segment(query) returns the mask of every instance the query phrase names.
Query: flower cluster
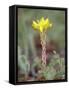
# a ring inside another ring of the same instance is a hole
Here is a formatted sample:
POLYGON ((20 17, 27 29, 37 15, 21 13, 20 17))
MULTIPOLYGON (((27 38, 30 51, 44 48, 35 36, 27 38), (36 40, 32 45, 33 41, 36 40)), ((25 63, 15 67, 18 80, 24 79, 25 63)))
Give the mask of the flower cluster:
POLYGON ((43 16, 41 19, 36 21, 37 22, 33 21, 32 26, 35 30, 37 30, 41 32, 43 32, 47 30, 48 30, 48 28, 52 27, 52 22, 51 24, 48 18, 45 19, 45 21, 43 16))

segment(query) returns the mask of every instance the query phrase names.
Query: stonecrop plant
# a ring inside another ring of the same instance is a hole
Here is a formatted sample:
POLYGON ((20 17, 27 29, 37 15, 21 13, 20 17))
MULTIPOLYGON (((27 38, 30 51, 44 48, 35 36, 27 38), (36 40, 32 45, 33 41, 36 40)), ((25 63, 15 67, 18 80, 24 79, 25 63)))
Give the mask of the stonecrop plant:
POLYGON ((52 28, 52 24, 47 17, 45 20, 43 16, 40 20, 33 21, 32 25, 33 29, 39 32, 40 36, 41 43, 42 47, 42 65, 45 66, 46 66, 47 63, 46 58, 47 58, 46 55, 46 39, 47 31, 50 30, 51 26, 52 28))

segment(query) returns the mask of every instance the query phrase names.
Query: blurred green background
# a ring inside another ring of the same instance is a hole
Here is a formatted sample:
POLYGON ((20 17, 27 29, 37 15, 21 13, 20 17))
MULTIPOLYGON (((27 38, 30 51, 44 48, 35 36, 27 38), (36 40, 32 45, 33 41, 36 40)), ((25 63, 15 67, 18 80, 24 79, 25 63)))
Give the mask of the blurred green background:
POLYGON ((48 18, 50 18, 48 19, 52 22, 53 26, 47 33, 47 53, 53 52, 54 49, 58 54, 64 58, 65 48, 65 12, 63 11, 55 10, 51 10, 35 9, 31 9, 19 8, 18 11, 18 58, 19 64, 18 62, 19 66, 19 73, 27 73, 25 74, 29 73, 30 70, 32 66, 31 65, 36 58, 41 58, 41 48, 40 41, 39 32, 38 32, 34 30, 33 31, 32 24, 33 20, 40 20, 41 17, 48 18), (24 62, 24 66, 23 64, 24 62))

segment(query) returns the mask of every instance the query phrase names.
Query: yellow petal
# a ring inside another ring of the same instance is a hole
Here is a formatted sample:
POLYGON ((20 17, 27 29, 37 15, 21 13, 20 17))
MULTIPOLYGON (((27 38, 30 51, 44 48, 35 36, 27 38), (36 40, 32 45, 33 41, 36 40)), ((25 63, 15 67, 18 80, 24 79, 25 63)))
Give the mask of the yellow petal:
POLYGON ((38 24, 34 21, 33 20, 33 25, 37 26, 36 25, 38 24))
POLYGON ((45 21, 45 24, 49 24, 49 20, 48 17, 45 21))
POLYGON ((39 20, 42 22, 44 22, 44 17, 43 17, 39 20))
POLYGON ((39 24, 41 25, 39 26, 43 26, 44 24, 44 18, 43 16, 40 20, 39 24))
POLYGON ((45 20, 45 29, 49 28, 51 26, 48 18, 45 20))
POLYGON ((40 25, 40 30, 39 28, 40 32, 43 32, 43 29, 40 25))
POLYGON ((52 27, 52 23, 51 22, 50 27, 52 27))
POLYGON ((38 28, 38 25, 34 20, 32 26, 35 30, 36 29, 38 28))
POLYGON ((37 23, 39 23, 39 20, 37 20, 37 23))

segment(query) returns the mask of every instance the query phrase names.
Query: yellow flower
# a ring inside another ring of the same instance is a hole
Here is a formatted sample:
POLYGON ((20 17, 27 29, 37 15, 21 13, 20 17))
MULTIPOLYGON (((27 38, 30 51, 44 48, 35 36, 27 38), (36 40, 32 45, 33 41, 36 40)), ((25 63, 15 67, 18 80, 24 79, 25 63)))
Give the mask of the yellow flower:
POLYGON ((45 31, 49 28, 52 27, 52 22, 51 24, 48 18, 47 17, 44 21, 44 17, 42 17, 39 22, 39 20, 35 21, 37 22, 33 21, 32 26, 35 30, 39 30, 41 32, 45 31))

